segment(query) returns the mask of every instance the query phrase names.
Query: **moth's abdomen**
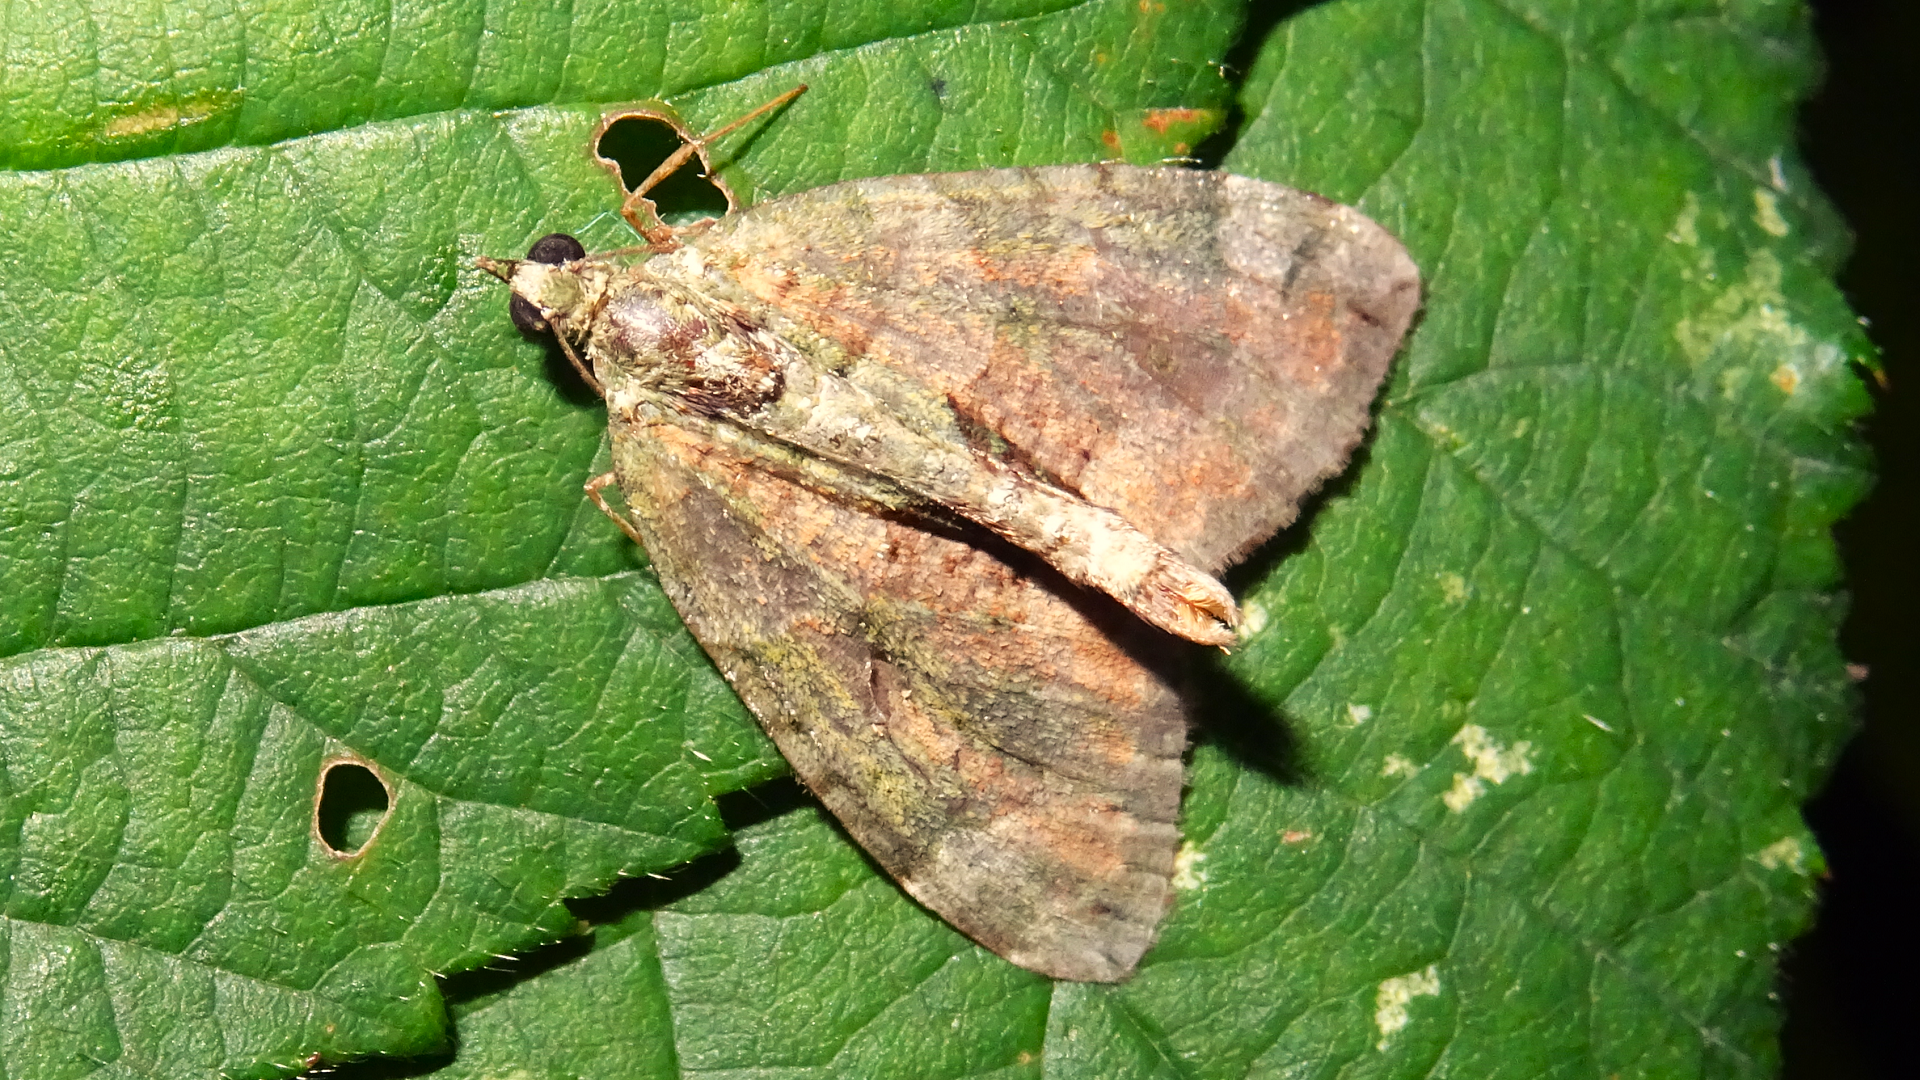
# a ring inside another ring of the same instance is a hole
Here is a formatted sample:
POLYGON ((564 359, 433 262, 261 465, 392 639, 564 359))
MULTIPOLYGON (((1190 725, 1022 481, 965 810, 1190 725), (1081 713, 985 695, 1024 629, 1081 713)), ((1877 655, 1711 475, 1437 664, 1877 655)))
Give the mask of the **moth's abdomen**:
POLYGON ((622 375, 703 415, 749 415, 780 396, 784 383, 777 339, 728 306, 661 286, 657 282, 637 280, 615 288, 593 335, 596 366, 609 364, 622 375))

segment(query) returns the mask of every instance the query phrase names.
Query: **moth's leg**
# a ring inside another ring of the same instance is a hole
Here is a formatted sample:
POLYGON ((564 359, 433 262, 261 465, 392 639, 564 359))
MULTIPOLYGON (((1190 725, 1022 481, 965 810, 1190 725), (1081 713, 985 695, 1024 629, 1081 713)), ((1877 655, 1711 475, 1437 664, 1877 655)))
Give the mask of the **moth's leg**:
POLYGON ((566 357, 588 386, 598 395, 603 398, 607 395, 604 386, 574 349, 569 339, 569 328, 555 320, 552 331, 566 357))
POLYGON ((617 483, 617 476, 612 470, 589 479, 584 486, 584 490, 591 501, 616 524, 637 544, 645 548, 645 543, 626 515, 612 508, 603 495, 604 489, 617 483))
POLYGON ((657 251, 668 251, 678 247, 677 235, 681 231, 664 223, 659 217, 656 205, 645 195, 697 155, 704 174, 712 180, 726 198, 728 215, 737 211, 738 205, 731 190, 712 176, 713 170, 708 151, 713 143, 759 117, 788 103, 809 88, 801 84, 763 104, 716 131, 696 137, 681 125, 664 116, 658 117, 671 125, 683 144, 664 160, 625 197, 620 214, 657 251))

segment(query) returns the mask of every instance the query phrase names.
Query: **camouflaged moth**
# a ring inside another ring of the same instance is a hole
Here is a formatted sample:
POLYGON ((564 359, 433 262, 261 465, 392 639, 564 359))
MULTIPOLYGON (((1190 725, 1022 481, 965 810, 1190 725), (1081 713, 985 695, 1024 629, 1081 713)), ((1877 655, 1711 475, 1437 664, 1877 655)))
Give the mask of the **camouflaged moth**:
POLYGON ((757 204, 683 230, 663 225, 644 192, 710 143, 675 123, 684 144, 622 207, 648 246, 594 257, 561 233, 537 241, 527 259, 479 262, 511 286, 518 323, 552 333, 608 405, 615 469, 587 484, 590 496, 646 550, 670 599, 803 781, 910 895, 1012 963, 1058 978, 1111 982, 1130 976, 1170 905, 1188 723, 1178 687, 1179 641, 1231 645, 1239 611, 1215 575, 1294 519, 1301 499, 1342 467, 1368 425, 1370 404, 1419 302, 1419 273, 1396 239, 1356 210, 1270 182, 1181 168, 1081 165, 858 179, 757 204), (615 483, 627 504, 621 513, 601 497, 615 483))

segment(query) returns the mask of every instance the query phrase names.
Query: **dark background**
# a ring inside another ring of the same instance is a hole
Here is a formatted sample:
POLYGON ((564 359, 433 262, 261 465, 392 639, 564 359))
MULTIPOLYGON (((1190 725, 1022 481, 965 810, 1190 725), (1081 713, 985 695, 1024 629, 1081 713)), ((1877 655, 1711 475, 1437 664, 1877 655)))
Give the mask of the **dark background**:
POLYGON ((1856 247, 1838 281, 1881 351, 1888 386, 1875 392, 1877 411, 1864 427, 1878 459, 1879 486, 1837 531, 1854 600, 1841 640, 1846 657, 1869 668, 1861 689, 1863 730, 1846 752, 1826 789, 1806 809, 1830 864, 1818 925, 1794 945, 1786 961, 1781 989, 1789 1010, 1783 1037, 1785 1076, 1793 1080, 1920 1076, 1920 1050, 1912 1036, 1920 1024, 1920 726, 1914 723, 1920 664, 1919 514, 1920 392, 1920 277, 1913 268, 1920 255, 1920 174, 1911 151, 1920 138, 1920 5, 1911 0, 1815 0, 1815 26, 1828 62, 1825 85, 1800 113, 1801 146, 1821 186, 1853 226, 1856 247))

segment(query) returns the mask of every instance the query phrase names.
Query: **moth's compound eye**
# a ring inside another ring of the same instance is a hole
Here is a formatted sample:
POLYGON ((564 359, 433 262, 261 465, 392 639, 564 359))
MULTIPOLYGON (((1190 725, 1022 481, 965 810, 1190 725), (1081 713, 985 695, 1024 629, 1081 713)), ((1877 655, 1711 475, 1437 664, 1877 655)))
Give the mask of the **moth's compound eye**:
POLYGON ((584 258, 586 254, 584 247, 575 237, 564 233, 553 233, 542 237, 531 246, 526 256, 526 260, 555 265, 584 258))
POLYGON ((509 311, 512 322, 523 334, 532 335, 542 334, 550 332, 551 328, 535 306, 524 298, 516 294, 510 297, 509 311))

